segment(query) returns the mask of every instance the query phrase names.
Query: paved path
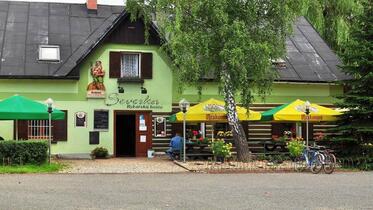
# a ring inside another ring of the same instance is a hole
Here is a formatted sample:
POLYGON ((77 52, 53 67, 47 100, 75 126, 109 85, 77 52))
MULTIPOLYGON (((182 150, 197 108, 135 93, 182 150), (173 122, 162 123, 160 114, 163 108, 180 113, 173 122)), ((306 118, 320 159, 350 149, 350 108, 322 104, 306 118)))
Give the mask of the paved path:
POLYGON ((77 174, 25 175, 0 175, 0 209, 147 209, 288 209, 373 209, 373 173, 362 173, 338 173, 330 175, 320 174, 321 175, 291 173, 275 174, 195 174, 191 173, 171 174, 93 174, 87 175, 77 174))
POLYGON ((143 158, 113 158, 107 159, 85 160, 58 160, 63 163, 67 163, 70 167, 62 171, 61 173, 169 173, 188 172, 185 169, 175 164, 166 157, 158 157, 153 159, 143 158))

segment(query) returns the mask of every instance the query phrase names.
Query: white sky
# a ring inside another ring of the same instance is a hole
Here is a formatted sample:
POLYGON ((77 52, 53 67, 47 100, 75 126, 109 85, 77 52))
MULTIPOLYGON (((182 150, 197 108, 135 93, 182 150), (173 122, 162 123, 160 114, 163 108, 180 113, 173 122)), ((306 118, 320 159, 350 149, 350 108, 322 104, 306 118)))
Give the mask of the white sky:
MULTIPOLYGON (((86 2, 86 0, 0 0, 1 1, 15 1, 32 2, 50 2, 67 3, 82 3, 82 4, 86 2)), ((125 0, 98 0, 98 4, 107 5, 124 5, 125 0)))

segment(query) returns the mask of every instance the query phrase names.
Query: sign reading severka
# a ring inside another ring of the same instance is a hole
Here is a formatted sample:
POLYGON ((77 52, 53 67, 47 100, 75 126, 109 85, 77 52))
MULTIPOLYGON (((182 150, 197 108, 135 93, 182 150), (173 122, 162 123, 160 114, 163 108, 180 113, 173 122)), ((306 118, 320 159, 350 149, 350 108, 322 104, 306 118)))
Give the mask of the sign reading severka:
POLYGON ((112 93, 107 97, 106 101, 106 105, 108 106, 119 105, 123 105, 128 109, 162 109, 163 107, 160 103, 158 99, 153 99, 148 95, 143 98, 121 98, 119 94, 117 93, 112 93))

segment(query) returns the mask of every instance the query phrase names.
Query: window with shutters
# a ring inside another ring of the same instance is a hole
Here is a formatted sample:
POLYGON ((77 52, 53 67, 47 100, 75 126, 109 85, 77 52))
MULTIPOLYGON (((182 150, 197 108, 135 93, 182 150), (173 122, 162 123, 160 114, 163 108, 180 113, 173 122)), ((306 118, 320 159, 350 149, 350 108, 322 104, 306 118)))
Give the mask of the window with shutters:
POLYGON ((121 77, 124 78, 139 78, 141 73, 140 72, 140 59, 141 59, 139 54, 125 53, 123 53, 121 57, 121 77))
POLYGON ((112 51, 110 54, 110 61, 109 78, 117 78, 119 82, 142 82, 146 79, 152 79, 153 63, 153 57, 152 53, 128 52, 121 52, 112 51))
MULTIPOLYGON (((49 125, 48 120, 18 120, 18 135, 19 139, 25 139, 23 140, 32 139, 49 139, 49 125)), ((53 141, 67 141, 67 121, 68 115, 66 110, 60 110, 65 112, 65 119, 63 120, 52 120, 52 131, 51 136, 53 141)), ((15 132, 14 135, 15 137, 15 132)))

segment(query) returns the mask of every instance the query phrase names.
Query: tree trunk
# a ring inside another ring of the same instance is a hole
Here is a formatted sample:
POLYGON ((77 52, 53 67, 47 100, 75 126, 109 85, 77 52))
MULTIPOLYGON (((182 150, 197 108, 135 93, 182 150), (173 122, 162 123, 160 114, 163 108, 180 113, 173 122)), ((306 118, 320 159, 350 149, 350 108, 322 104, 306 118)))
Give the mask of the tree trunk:
POLYGON ((231 79, 231 78, 227 70, 223 67, 222 76, 222 77, 224 84, 223 90, 225 103, 226 104, 227 118, 229 124, 232 131, 237 153, 237 157, 239 161, 241 161, 246 162, 250 160, 251 153, 250 153, 245 133, 243 128, 239 121, 237 112, 236 108, 236 104, 232 88, 231 79))

